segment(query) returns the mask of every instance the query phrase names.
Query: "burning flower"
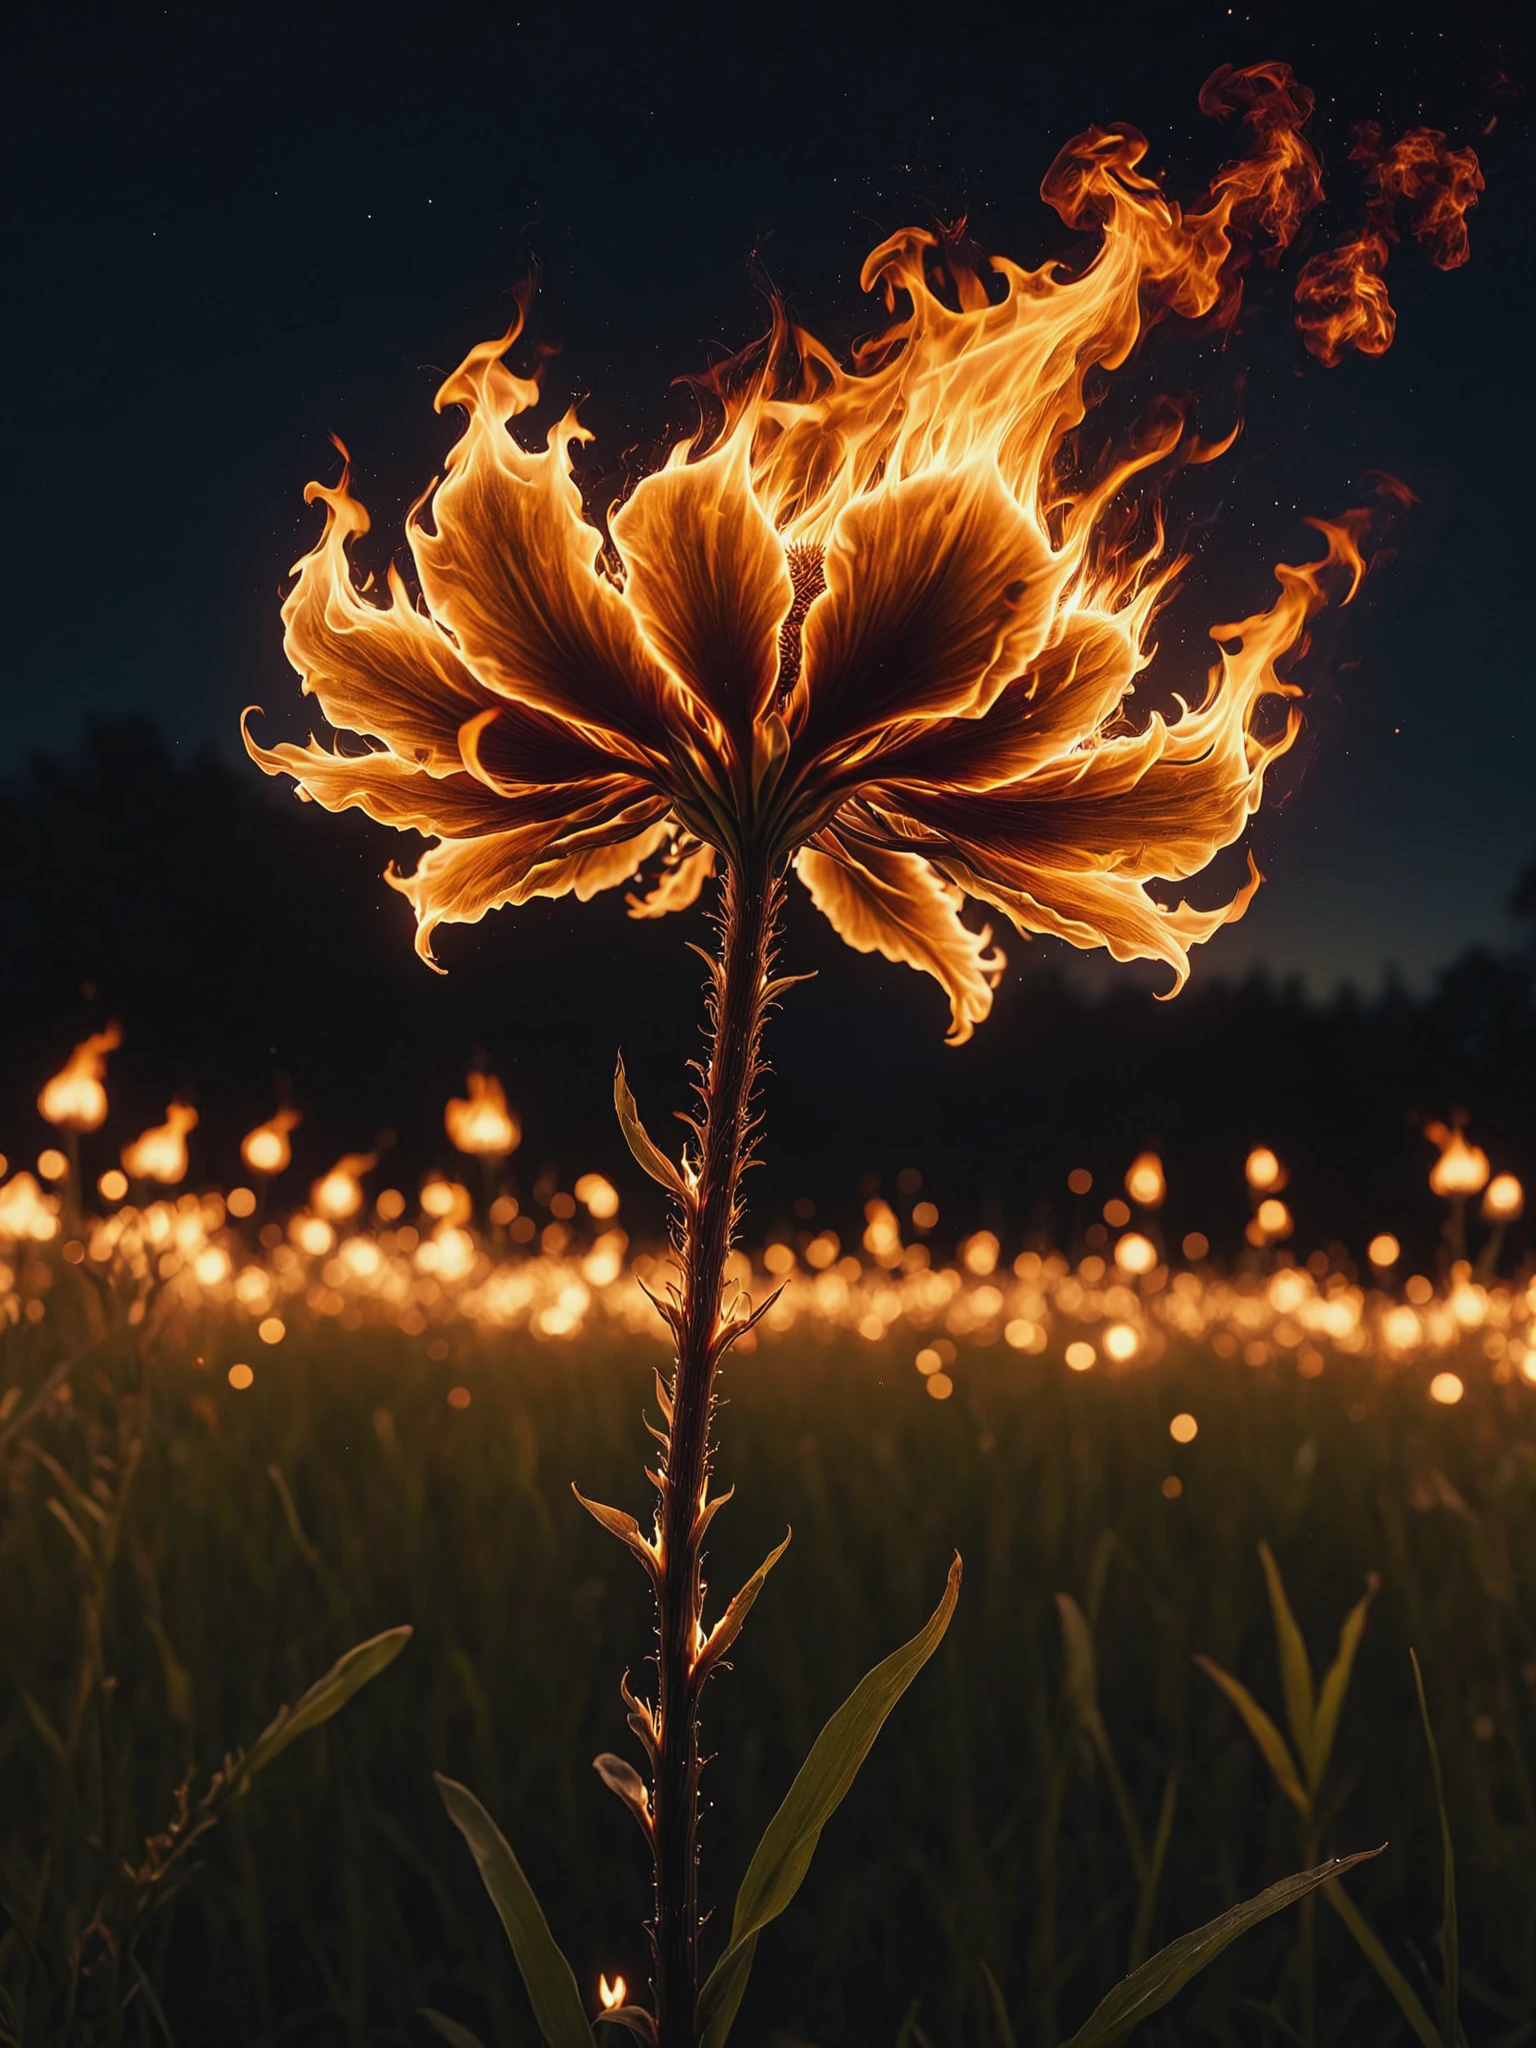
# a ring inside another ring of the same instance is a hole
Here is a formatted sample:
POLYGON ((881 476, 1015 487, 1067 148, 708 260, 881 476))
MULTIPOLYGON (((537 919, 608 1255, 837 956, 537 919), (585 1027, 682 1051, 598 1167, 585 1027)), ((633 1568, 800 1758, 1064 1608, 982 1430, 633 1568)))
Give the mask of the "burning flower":
POLYGON ((108 1104, 103 1080, 107 1055, 121 1044, 121 1029, 115 1022, 76 1045, 64 1067, 46 1082, 38 1097, 38 1111, 47 1122, 81 1133, 95 1131, 105 1121, 108 1104))
POLYGON ((704 380, 710 418, 598 528, 585 517, 570 450, 589 437, 569 412, 531 449, 508 431, 540 393, 504 363, 520 328, 474 349, 437 395, 466 414, 466 428, 407 531, 424 607, 392 566, 384 601, 354 578, 348 552, 370 523, 348 483, 309 486, 327 519, 284 607, 287 654, 331 725, 364 736, 357 751, 246 741, 266 772, 293 774, 304 797, 436 837, 412 874, 389 876, 417 913, 418 949, 430 962, 435 928, 536 896, 591 895, 657 866, 631 913, 650 918, 693 902, 718 863, 775 875, 788 862, 848 944, 927 971, 945 987, 956 1044, 988 1013, 1004 955, 961 915, 969 898, 1023 931, 1167 963, 1182 984, 1191 948, 1244 911, 1259 877, 1212 910, 1161 902, 1152 885, 1187 880, 1242 834, 1298 724, 1277 665, 1297 645, 1335 567, 1358 586, 1362 513, 1325 525, 1319 558, 1276 568, 1281 593, 1269 609, 1212 629, 1219 659, 1190 704, 1131 717, 1156 612, 1180 565, 1162 559, 1154 515, 1136 540, 1127 510, 1147 472, 1206 454, 1166 405, 1131 444, 1085 470, 1073 458, 1091 373, 1121 365, 1154 319, 1232 311, 1238 229, 1287 238, 1316 167, 1297 134, 1298 91, 1271 67, 1226 85, 1227 103, 1262 107, 1261 152, 1221 172, 1204 207, 1183 211, 1140 168, 1146 145, 1132 133, 1092 131, 1057 158, 1043 192, 1070 225, 1099 230, 1099 251, 1075 273, 984 259, 959 231, 898 233, 870 255, 862 277, 892 316, 847 369, 779 312, 767 342, 704 380))
MULTIPOLYGON (((760 1315, 725 1284, 755 1120, 764 1017, 788 983, 773 977, 785 879, 791 867, 847 944, 929 973, 947 993, 953 1044, 988 1015, 1005 958, 966 907, 1079 947, 1165 962, 1181 986, 1192 949, 1246 909, 1259 875, 1212 909, 1162 899, 1245 833, 1270 767, 1296 738, 1298 687, 1282 673, 1337 571, 1348 602, 1362 579, 1363 512, 1315 524, 1323 552, 1275 571, 1280 593, 1268 608, 1212 629, 1216 663, 1169 711, 1132 706, 1159 607, 1176 581, 1149 478, 1214 454, 1166 401, 1101 455, 1084 444, 1093 379, 1122 368, 1156 320, 1232 322, 1251 255, 1276 262, 1322 194, 1317 159, 1300 132, 1313 102, 1281 64, 1218 72, 1201 95, 1206 112, 1242 120, 1249 147, 1192 207, 1177 205, 1142 168, 1148 145, 1133 129, 1091 129, 1060 153, 1041 190, 1068 226, 1098 237, 1086 262, 1028 270, 977 251, 960 226, 896 233, 863 266, 888 320, 843 363, 777 307, 766 341, 700 379, 701 426, 598 525, 584 508, 571 450, 589 437, 569 411, 531 446, 511 431, 541 396, 506 360, 523 324, 472 350, 437 395, 466 425, 406 528, 420 601, 392 564, 382 594, 355 576, 349 552, 370 523, 349 482, 309 487, 327 515, 283 608, 288 656, 327 720, 356 746, 246 742, 265 772, 292 774, 302 796, 432 838, 413 873, 389 878, 412 905, 426 961, 436 928, 539 896, 584 898, 652 871, 627 899, 641 919, 689 906, 717 871, 723 888, 692 1144, 676 1162, 647 1135, 620 1065, 615 1102, 633 1156, 676 1203, 678 1281, 653 1301, 677 1343, 671 1379, 658 1382, 657 1510, 649 1533, 625 1510, 585 1503, 646 1569, 657 1603, 656 1699, 621 1692, 651 1777, 609 1754, 595 1768, 637 1819, 655 1860, 654 2011, 635 2029, 666 2048, 723 2040, 743 1991, 759 1921, 699 1983, 699 1703, 781 1548, 706 1628, 703 1537, 726 1494, 711 1495, 715 1373, 760 1315)), ((905 1684, 942 1638, 960 1590, 958 1557, 939 1608, 904 1654, 905 1684)), ((491 1826, 464 1788, 439 1780, 450 1812, 474 1844, 491 1826)), ((868 1216, 878 1258, 903 1261, 895 1217, 868 1216)), ((1272 1195, 1254 1223, 1271 1240, 1292 1226, 1272 1195)), ((1121 1322, 1105 1350, 1123 1363, 1141 1339, 1121 1322)), ((966 1259, 990 1273, 997 1244, 979 1233, 966 1259)), ((447 1256, 446 1229, 418 1248, 418 1266, 447 1256)))
POLYGON ((451 1098, 445 1106, 444 1120, 448 1137, 459 1151, 491 1159, 504 1158, 519 1146, 522 1134, 519 1122, 509 1110, 502 1085, 494 1075, 473 1071, 467 1076, 468 1098, 451 1098))
POLYGON ((302 1121, 299 1112, 282 1107, 265 1123, 249 1131, 241 1142, 241 1158, 251 1172, 269 1178, 284 1172, 291 1161, 292 1153, 289 1133, 302 1121))
POLYGON ((1468 1143, 1459 1124, 1452 1128, 1438 1122, 1425 1125, 1425 1134, 1439 1149, 1439 1155, 1430 1171, 1429 1184, 1435 1194, 1449 1198, 1465 1198, 1482 1190, 1489 1181, 1490 1165, 1485 1151, 1468 1143))
POLYGON ((186 1177, 189 1163, 186 1136, 199 1122, 197 1109, 178 1100, 168 1104, 165 1124, 144 1130, 139 1137, 122 1148, 120 1156, 124 1170, 132 1180, 153 1180, 165 1185, 174 1185, 186 1177))

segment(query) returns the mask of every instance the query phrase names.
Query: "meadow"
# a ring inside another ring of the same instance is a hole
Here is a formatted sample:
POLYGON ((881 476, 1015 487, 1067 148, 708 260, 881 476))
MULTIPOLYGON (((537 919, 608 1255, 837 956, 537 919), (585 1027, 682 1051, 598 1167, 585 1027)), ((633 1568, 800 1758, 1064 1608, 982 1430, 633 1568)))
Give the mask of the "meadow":
MULTIPOLYGON (((1332 1353, 1307 1377, 1283 1354, 1254 1367, 1176 1335, 1140 1370, 1067 1372, 1057 1338, 1039 1352, 961 1341, 947 1401, 928 1399, 909 1330, 876 1341, 798 1330, 729 1366, 718 1469, 738 1494, 712 1533, 711 1581, 728 1592, 791 1524, 795 1536, 709 1700, 704 1892, 722 1905, 826 1714, 932 1610, 954 1548, 966 1559, 959 1613, 943 1648, 893 1715, 790 1911, 767 1935, 740 2028, 743 2041, 1052 2048, 1126 1969, 1142 1906, 1153 1947, 1305 1862, 1308 1830, 1197 1653, 1214 1658, 1285 1727, 1284 1686, 1258 1545, 1271 1545, 1316 1672, 1328 1667, 1345 1614, 1377 1579, 1311 1832, 1324 1855, 1387 1846, 1349 1879, 1350 1894, 1431 2012, 1442 1910, 1440 1825, 1408 1650, 1417 1651, 1444 1773, 1459 1892, 1462 2025, 1471 2044, 1526 2041, 1536 2023, 1536 1407, 1520 1379, 1499 1381, 1469 1338, 1455 1406, 1426 1399, 1426 1370, 1332 1353), (1198 1418, 1192 1442, 1169 1437, 1177 1414, 1198 1418)), ((579 1509, 570 1486, 645 1514, 641 1417, 663 1349, 645 1338, 592 1330, 567 1343, 459 1328, 448 1339, 301 1315, 237 1386, 228 1366, 252 1356, 249 1326, 211 1310, 154 1336, 119 1325, 87 1344, 59 1287, 46 1315, 5 1332, 5 1524, 0 1536, 0 1800, 8 1929, 0 1949, 0 2041, 71 2040, 57 1985, 114 1870, 139 1862, 189 1774, 206 1775, 361 1637, 408 1622, 407 1649, 328 1725, 292 1745, 196 1847, 198 1868, 146 1936, 123 2039, 202 2045, 426 2043, 423 2005, 452 2014, 498 2045, 537 2038, 496 1921, 431 1785, 434 1768, 470 1784, 511 1837, 594 2004, 599 1973, 644 1985, 645 1845, 589 1767, 596 1751, 627 1748, 617 1676, 644 1671, 651 1615, 642 1577, 579 1509)), ((1339 1917, 1322 1898, 1249 1934, 1136 2038, 1182 2043, 1396 2042, 1414 2035, 1339 1917)))

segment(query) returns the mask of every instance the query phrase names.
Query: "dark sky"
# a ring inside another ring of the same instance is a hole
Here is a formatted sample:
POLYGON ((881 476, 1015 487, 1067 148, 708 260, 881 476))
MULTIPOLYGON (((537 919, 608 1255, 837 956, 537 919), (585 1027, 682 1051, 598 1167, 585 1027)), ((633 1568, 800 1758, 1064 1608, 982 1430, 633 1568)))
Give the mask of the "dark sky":
POLYGON ((7 488, 4 768, 37 746, 67 747, 89 713, 152 709, 185 749, 232 737, 239 707, 260 700, 290 733, 304 722, 278 640, 279 586, 315 528, 301 486, 334 468, 326 432, 345 435, 379 528, 390 534, 454 434, 429 406, 439 375, 507 318, 507 291, 538 261, 537 333, 562 345, 547 381, 557 399, 577 392, 615 482, 646 461, 682 411, 669 380, 762 325, 750 267, 755 251, 808 323, 841 343, 869 322, 855 282, 862 253, 897 225, 967 212, 979 241, 1030 263, 1071 246, 1037 186, 1057 147, 1096 118, 1134 121, 1176 181, 1196 190, 1232 144, 1196 111, 1197 88, 1216 64, 1283 56, 1320 96, 1316 131, 1347 218, 1349 124, 1373 116, 1393 132, 1422 121, 1477 144, 1489 176, 1466 270, 1443 276, 1410 251, 1391 273, 1400 331, 1389 356, 1325 371, 1303 354, 1274 295, 1214 370, 1227 389, 1244 373, 1247 431, 1209 503, 1190 616, 1227 619, 1264 600, 1272 561, 1307 545, 1298 514, 1356 503, 1365 471, 1392 470, 1424 501, 1394 536, 1398 554, 1313 664, 1309 736, 1256 832, 1270 884, 1245 926, 1219 936, 1205 962, 1232 970, 1249 959, 1371 982, 1388 960, 1417 976, 1475 939, 1504 939, 1503 897, 1536 844, 1530 675, 1531 281, 1528 62, 1510 9, 1374 5, 980 6, 720 8, 145 6, 38 8, 9 50, 6 372, 0 406, 7 488))

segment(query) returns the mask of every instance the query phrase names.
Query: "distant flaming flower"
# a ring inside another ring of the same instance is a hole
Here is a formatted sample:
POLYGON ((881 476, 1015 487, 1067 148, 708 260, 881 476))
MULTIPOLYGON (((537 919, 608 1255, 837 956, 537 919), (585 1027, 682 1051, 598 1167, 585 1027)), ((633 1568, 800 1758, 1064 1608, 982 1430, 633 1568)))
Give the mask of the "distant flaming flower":
POLYGON ((144 1130, 138 1138, 122 1148, 120 1155, 123 1168, 132 1180, 152 1180, 165 1185, 174 1185, 186 1177, 189 1164, 186 1136, 199 1122, 197 1109, 178 1100, 168 1104, 165 1124, 144 1130))
POLYGON ((241 1158, 251 1172, 269 1178, 284 1172, 290 1163, 292 1154, 289 1133, 302 1121, 299 1112, 282 1107, 265 1123, 256 1127, 246 1134, 241 1145, 241 1158))
POLYGON ((46 1242, 58 1234, 58 1198, 43 1193, 34 1177, 23 1170, 0 1188, 0 1239, 9 1242, 25 1241, 46 1242))
POLYGON ((1142 1208, 1160 1207, 1166 1198, 1166 1182, 1162 1161, 1156 1153, 1148 1151, 1138 1155, 1127 1170, 1124 1183, 1130 1199, 1142 1208))
POLYGON ((626 1980, 620 1975, 616 1975, 611 1984, 605 1973, 599 1980, 599 1995, 602 2009, 606 2012, 616 2011, 624 2006, 627 1994, 626 1980))
POLYGON ((1482 1212, 1485 1219, 1498 1224, 1517 1220, 1524 1212, 1525 1196, 1523 1185, 1514 1174, 1503 1173, 1494 1177, 1488 1184, 1484 1193, 1482 1212))
POLYGON ((445 1106, 444 1120, 448 1137, 457 1149, 467 1154, 500 1159, 516 1150, 521 1141, 521 1125, 509 1110, 502 1085, 494 1075, 473 1071, 467 1076, 468 1098, 451 1098, 445 1106))
POLYGON ((108 1104, 103 1080, 107 1055, 121 1044, 121 1029, 115 1022, 76 1045, 64 1067, 46 1082, 38 1097, 38 1111, 50 1124, 83 1133, 97 1130, 106 1119, 108 1104))
POLYGON ((1437 1121, 1425 1126, 1425 1135, 1439 1147, 1439 1156, 1429 1173, 1429 1183, 1433 1193, 1448 1198, 1465 1198, 1482 1190, 1489 1180, 1490 1166, 1486 1152, 1467 1143, 1459 1125, 1452 1128, 1437 1121))
POLYGON ((1167 963, 1181 985, 1191 949, 1245 910, 1258 876, 1216 909, 1164 904, 1152 885, 1187 880, 1242 834, 1297 723, 1277 666, 1299 642, 1333 568, 1358 585, 1363 514, 1324 527, 1321 557, 1276 571, 1281 593, 1272 608, 1212 629, 1220 659, 1189 705, 1128 717, 1157 612, 1175 576, 1146 503, 1140 539, 1130 513, 1145 473, 1207 454, 1168 405, 1124 448, 1086 467, 1071 460, 1092 374, 1124 362, 1149 323, 1168 314, 1231 317, 1245 237, 1280 250, 1319 195, 1316 160, 1298 132, 1312 99, 1280 65, 1213 80, 1207 111, 1242 115, 1254 148, 1219 174, 1202 206, 1181 210, 1140 167, 1147 145, 1132 131, 1091 131, 1061 153, 1042 189, 1069 225, 1098 233, 1098 253, 1074 272, 983 258, 960 232, 902 231, 870 255, 862 276, 892 317, 846 368, 780 312, 765 345, 704 379, 709 421, 598 527, 586 522, 570 454, 587 435, 569 413, 532 449, 508 431, 540 393, 503 363, 519 329, 474 349, 437 395, 468 420, 439 483, 407 526, 423 606, 392 567, 382 597, 354 579, 348 551, 370 524, 348 483, 309 487, 327 519, 284 607, 287 653, 331 725, 364 737, 353 751, 246 741, 266 772, 293 774, 304 797, 437 837, 411 876, 389 876, 414 907, 424 959, 437 927, 538 896, 591 895, 659 862, 657 879, 629 899, 641 918, 691 904, 716 866, 751 854, 794 869, 848 944, 928 971, 948 992, 953 1043, 988 1014, 1004 956, 961 916, 969 897, 1026 932, 1167 963))
POLYGON ((311 1204, 317 1215, 332 1223, 344 1221, 358 1213, 364 1200, 360 1177, 376 1164, 376 1154, 343 1156, 325 1175, 315 1181, 311 1190, 311 1204))
POLYGON ((1287 1177, 1284 1167, 1276 1154, 1267 1146, 1258 1146, 1251 1150, 1245 1162, 1245 1174, 1249 1187, 1260 1194, 1273 1192, 1285 1187, 1287 1177))

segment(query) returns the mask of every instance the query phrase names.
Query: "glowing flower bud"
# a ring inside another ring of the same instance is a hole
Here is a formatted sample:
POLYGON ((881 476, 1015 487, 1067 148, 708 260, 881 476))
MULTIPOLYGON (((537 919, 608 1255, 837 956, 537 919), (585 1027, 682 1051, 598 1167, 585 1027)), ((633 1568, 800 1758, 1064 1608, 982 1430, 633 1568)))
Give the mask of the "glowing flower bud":
POLYGON ((1127 1170, 1124 1181, 1126 1191, 1134 1203, 1145 1208, 1155 1208, 1161 1206, 1166 1197, 1166 1182, 1162 1161, 1156 1153, 1148 1151, 1139 1154, 1127 1170))
POLYGON ((1489 1161, 1484 1151, 1467 1143, 1459 1126, 1453 1129, 1434 1121, 1425 1127, 1425 1135, 1440 1148, 1439 1156, 1429 1175, 1429 1183, 1433 1192, 1447 1198, 1463 1197, 1477 1193, 1488 1183, 1490 1172, 1489 1161))
POLYGON ((115 1023, 76 1045, 64 1067, 46 1082, 38 1097, 38 1109, 43 1118, 50 1123, 84 1133, 99 1129, 107 1114, 107 1097, 103 1081, 106 1056, 121 1043, 121 1028, 115 1023))
POLYGON ((329 1172, 313 1183, 311 1190, 311 1204, 316 1214, 332 1223, 344 1221, 357 1213, 364 1200, 360 1177, 376 1164, 376 1154, 343 1156, 329 1172))
POLYGON ((521 1127, 516 1117, 510 1112, 502 1086, 494 1075, 472 1071, 468 1076, 468 1099, 453 1098, 445 1105, 444 1120, 448 1137, 455 1147, 464 1153, 494 1158, 506 1157, 521 1144, 521 1127))
POLYGON ((1485 1191, 1482 1206, 1482 1214, 1486 1220, 1502 1223, 1518 1219, 1524 1211, 1524 1186, 1514 1174, 1502 1173, 1492 1178, 1485 1191))
POLYGON ((266 1123, 256 1127, 246 1134, 241 1145, 242 1161, 251 1172, 271 1178, 285 1171, 291 1160, 291 1147, 288 1134, 301 1120, 299 1113, 291 1109, 281 1108, 266 1123))
POLYGON ((51 1240, 59 1231, 57 1198, 44 1194, 31 1173, 20 1172, 0 1189, 0 1240, 45 1242, 51 1240))
POLYGON ((1287 1176, 1278 1156, 1269 1147, 1259 1146, 1250 1151, 1245 1164, 1245 1172, 1249 1187, 1260 1194, 1272 1192, 1284 1187, 1287 1176))
POLYGON ((186 1136, 199 1122, 198 1110, 178 1100, 168 1104, 165 1124, 147 1129, 135 1140, 123 1147, 120 1154, 123 1167, 131 1179, 153 1180, 166 1185, 174 1185, 186 1177, 189 1163, 186 1136))

